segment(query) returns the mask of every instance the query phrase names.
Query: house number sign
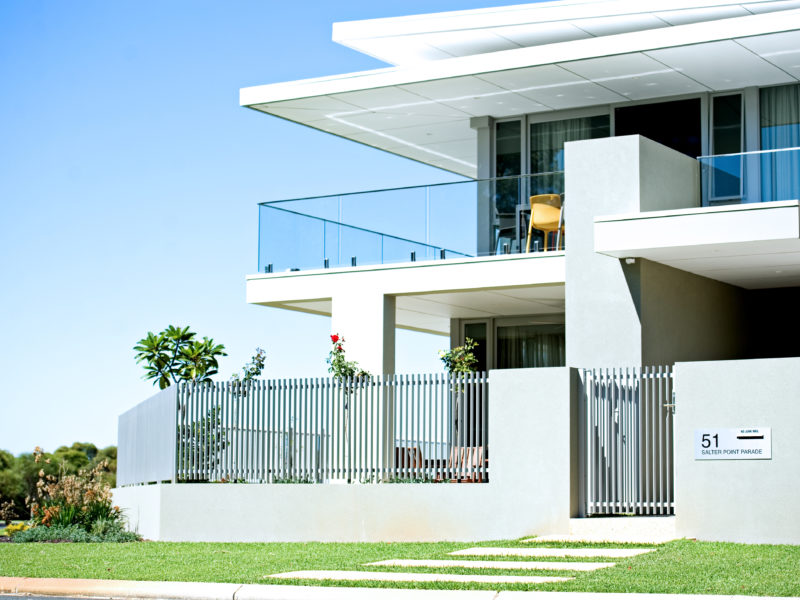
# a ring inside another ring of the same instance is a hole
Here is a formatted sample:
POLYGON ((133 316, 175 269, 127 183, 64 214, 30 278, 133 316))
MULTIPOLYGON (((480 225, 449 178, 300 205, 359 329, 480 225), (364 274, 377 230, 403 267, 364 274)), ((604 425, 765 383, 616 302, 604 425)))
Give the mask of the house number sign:
POLYGON ((771 459, 771 428, 759 427, 746 427, 744 428, 713 428, 695 429, 694 436, 695 460, 732 460, 755 459, 771 459))

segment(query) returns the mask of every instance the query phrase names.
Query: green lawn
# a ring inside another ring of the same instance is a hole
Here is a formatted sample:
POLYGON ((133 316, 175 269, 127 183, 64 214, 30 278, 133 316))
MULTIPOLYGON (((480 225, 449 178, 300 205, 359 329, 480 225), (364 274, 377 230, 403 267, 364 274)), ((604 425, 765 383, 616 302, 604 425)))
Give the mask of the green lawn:
MULTIPOLYGON (((148 542, 128 544, 0 544, 0 576, 104 578, 111 579, 197 581, 318 585, 317 583, 269 579, 268 574, 305 569, 391 570, 386 567, 364 567, 363 563, 393 558, 448 558, 447 552, 475 545, 531 546, 514 540, 476 544, 454 543, 411 544, 407 543, 345 544, 304 543, 234 544, 148 542)), ((617 567, 591 572, 548 572, 543 574, 576 576, 573 582, 538 585, 387 584, 365 581, 358 585, 378 587, 416 587, 462 589, 500 589, 607 592, 682 593, 800 596, 800 547, 709 543, 681 540, 662 545, 655 552, 630 559, 617 560, 617 567)), ((452 573, 499 574, 540 574, 528 571, 448 569, 452 573)), ((340 582, 325 582, 321 585, 356 585, 340 582)), ((549 543, 553 548, 577 545, 549 543)), ((405 571, 431 571, 427 569, 395 569, 405 571)))

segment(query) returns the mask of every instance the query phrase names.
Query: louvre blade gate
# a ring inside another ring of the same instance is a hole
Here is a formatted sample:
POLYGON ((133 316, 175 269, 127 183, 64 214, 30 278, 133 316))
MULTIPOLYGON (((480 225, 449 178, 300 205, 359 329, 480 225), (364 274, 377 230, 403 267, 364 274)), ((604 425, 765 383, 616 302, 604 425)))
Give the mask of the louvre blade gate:
POLYGON ((583 468, 582 479, 585 516, 601 514, 674 515, 673 442, 673 375, 670 367, 635 368, 583 370, 581 379, 583 390, 582 424, 583 468))

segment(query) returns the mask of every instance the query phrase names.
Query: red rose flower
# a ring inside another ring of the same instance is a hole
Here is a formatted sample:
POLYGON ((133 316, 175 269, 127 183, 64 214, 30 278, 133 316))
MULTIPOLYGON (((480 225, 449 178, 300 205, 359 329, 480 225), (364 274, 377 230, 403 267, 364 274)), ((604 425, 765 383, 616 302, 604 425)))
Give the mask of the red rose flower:
POLYGON ((343 351, 343 349, 341 345, 338 345, 337 348, 338 351, 343 351))
POLYGON ((339 341, 339 337, 338 334, 334 334, 330 336, 331 338, 331 342, 334 343, 338 342, 339 341))

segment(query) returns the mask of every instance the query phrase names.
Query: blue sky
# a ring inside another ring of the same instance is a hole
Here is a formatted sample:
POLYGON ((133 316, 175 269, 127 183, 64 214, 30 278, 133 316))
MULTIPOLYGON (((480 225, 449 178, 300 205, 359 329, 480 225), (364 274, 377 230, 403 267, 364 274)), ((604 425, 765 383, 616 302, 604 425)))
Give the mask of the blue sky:
MULTIPOLYGON (((116 443, 116 416, 154 392, 133 359, 132 345, 150 330, 157 331, 172 323, 185 325, 226 345, 230 356, 220 364, 223 379, 240 368, 259 345, 267 350, 267 377, 324 376, 330 323, 327 318, 246 305, 244 276, 257 270, 258 201, 454 180, 451 174, 237 106, 240 87, 375 68, 384 64, 330 41, 332 22, 508 4, 489 0, 413 0, 374 2, 108 1, 5 0, 0 3, 0 251, 0 360, 6 374, 0 395, 0 447, 16 453, 83 440, 102 445, 116 443)), ((448 343, 440 337, 398 332, 398 371, 438 370, 436 351, 448 343)))

